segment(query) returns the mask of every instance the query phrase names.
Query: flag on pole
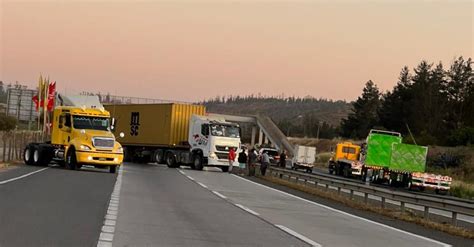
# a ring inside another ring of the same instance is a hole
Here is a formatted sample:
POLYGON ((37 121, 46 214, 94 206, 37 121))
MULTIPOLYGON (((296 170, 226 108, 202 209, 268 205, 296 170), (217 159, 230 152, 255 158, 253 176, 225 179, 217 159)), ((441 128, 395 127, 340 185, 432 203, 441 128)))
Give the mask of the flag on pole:
POLYGON ((38 90, 37 95, 33 96, 32 100, 33 100, 34 104, 35 102, 36 111, 40 111, 39 110, 42 104, 43 95, 42 92, 44 92, 44 81, 42 77, 42 75, 40 75, 38 85, 38 90))
POLYGON ((54 81, 49 84, 48 90, 48 94, 47 109, 48 111, 52 111, 54 107, 55 96, 56 86, 56 82, 54 81))

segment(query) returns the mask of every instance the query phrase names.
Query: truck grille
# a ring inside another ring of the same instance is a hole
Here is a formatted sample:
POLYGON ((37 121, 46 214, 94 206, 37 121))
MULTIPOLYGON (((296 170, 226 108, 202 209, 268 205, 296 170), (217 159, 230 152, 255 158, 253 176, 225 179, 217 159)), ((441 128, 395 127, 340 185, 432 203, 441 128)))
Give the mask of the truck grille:
POLYGON ((227 160, 228 158, 228 153, 216 153, 216 154, 218 158, 219 159, 223 159, 227 160))
POLYGON ((95 148, 102 148, 111 149, 114 147, 115 141, 113 138, 101 137, 94 137, 92 140, 93 144, 95 148))
POLYGON ((227 152, 231 151, 230 150, 230 148, 234 148, 234 150, 238 148, 231 146, 222 146, 216 145, 215 148, 216 146, 216 151, 227 152))

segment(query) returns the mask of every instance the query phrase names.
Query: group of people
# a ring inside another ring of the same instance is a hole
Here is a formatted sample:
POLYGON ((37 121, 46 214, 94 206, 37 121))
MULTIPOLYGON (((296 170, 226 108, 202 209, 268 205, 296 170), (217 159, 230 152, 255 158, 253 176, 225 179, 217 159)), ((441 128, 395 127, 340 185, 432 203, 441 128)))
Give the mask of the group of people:
MULTIPOLYGON (((247 173, 250 177, 255 175, 255 168, 258 161, 258 154, 257 149, 253 148, 249 151, 247 156, 245 146, 240 153, 238 158, 239 168, 242 170, 247 168, 247 173)), ((261 158, 261 164, 260 169, 261 175, 265 176, 267 168, 270 164, 270 157, 266 151, 264 151, 261 158)), ((231 173, 236 156, 236 151, 232 147, 229 152, 228 161, 229 159, 229 173, 231 173)), ((280 155, 279 166, 284 168, 286 165, 286 154, 284 150, 280 155)))

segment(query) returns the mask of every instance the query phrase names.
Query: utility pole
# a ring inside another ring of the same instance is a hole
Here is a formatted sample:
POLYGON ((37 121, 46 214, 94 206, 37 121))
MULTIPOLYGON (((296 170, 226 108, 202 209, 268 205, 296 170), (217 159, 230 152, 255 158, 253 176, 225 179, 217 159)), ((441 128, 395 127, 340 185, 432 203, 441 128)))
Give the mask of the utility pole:
POLYGON ((320 126, 322 123, 322 121, 319 121, 318 123, 317 134, 317 138, 315 139, 319 140, 320 126))

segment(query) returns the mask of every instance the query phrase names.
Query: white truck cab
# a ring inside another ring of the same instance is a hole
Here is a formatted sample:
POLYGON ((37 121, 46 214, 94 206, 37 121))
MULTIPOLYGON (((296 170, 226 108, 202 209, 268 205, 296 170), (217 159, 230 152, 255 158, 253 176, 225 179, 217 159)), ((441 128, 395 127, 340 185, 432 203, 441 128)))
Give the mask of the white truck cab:
MULTIPOLYGON (((194 160, 195 166, 209 166, 220 167, 223 171, 227 171, 229 167, 228 155, 231 148, 233 148, 237 157, 241 147, 240 130, 239 124, 228 122, 225 119, 212 116, 204 116, 192 115, 189 127, 189 136, 188 141, 191 147, 191 151, 194 155, 195 159, 194 160), (198 159, 200 155, 201 160, 198 159)), ((233 165, 237 165, 236 161, 233 165)))

